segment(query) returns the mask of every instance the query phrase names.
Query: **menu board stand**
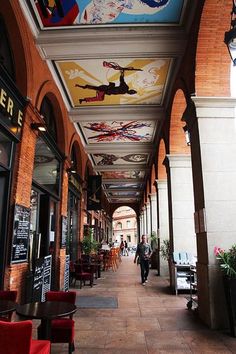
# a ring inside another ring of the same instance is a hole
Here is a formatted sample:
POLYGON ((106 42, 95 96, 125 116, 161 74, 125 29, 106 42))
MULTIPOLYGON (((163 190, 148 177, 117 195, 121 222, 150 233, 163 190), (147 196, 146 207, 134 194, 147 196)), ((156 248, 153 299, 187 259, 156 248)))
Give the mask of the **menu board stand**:
POLYGON ((45 257, 37 259, 35 263, 35 267, 33 281, 33 301, 35 302, 40 301, 44 302, 45 300, 45 296, 46 292, 50 291, 51 287, 51 276, 52 260, 52 256, 50 255, 45 257))

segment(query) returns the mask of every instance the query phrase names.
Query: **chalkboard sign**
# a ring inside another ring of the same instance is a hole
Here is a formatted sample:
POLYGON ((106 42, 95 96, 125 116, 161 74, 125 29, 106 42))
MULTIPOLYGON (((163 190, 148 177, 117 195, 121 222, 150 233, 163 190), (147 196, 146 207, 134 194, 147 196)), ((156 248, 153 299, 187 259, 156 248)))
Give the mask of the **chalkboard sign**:
POLYGON ((19 263, 24 262, 28 260, 28 247, 29 243, 30 223, 30 209, 20 205, 15 205, 14 216, 13 236, 12 255, 12 263, 19 263))
POLYGON ((42 298, 43 281, 44 269, 44 258, 40 258, 35 260, 35 267, 33 279, 33 301, 36 302, 40 302, 42 298))
POLYGON ((44 264, 43 281, 42 298, 42 302, 45 301, 45 293, 49 291, 50 291, 51 287, 51 276, 52 260, 52 256, 50 255, 45 257, 44 258, 44 264))
POLYGON ((68 221, 67 217, 63 216, 62 215, 61 224, 61 248, 65 248, 66 246, 67 241, 68 225, 68 221))
POLYGON ((65 263, 65 267, 64 282, 64 291, 69 291, 69 285, 70 269, 70 255, 66 255, 65 263))

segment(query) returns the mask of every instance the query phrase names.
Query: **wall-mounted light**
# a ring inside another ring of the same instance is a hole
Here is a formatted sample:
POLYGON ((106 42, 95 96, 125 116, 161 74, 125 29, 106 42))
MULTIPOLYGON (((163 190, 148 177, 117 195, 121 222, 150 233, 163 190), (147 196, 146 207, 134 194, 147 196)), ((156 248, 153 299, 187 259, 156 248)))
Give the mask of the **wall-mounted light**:
POLYGON ((228 48, 228 50, 232 60, 234 66, 236 66, 236 4, 235 0, 233 0, 233 4, 231 14, 230 30, 226 32, 225 31, 225 36, 224 41, 228 48))
POLYGON ((75 168, 76 167, 71 166, 73 167, 68 168, 67 171, 69 174, 76 174, 77 172, 75 168))
POLYGON ((185 135, 186 143, 189 147, 191 144, 190 137, 190 133, 186 124, 183 128, 185 135))
POLYGON ((46 130, 46 125, 41 123, 31 123, 31 129, 36 130, 43 132, 46 132, 47 128, 46 130))

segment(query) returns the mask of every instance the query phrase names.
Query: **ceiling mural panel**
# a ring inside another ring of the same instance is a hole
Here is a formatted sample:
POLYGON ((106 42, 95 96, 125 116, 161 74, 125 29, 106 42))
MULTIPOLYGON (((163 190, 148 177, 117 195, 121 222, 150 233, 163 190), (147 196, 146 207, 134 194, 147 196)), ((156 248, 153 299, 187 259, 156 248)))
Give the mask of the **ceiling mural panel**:
POLYGON ((40 24, 41 28, 54 27, 58 28, 63 27, 68 27, 82 25, 116 24, 140 24, 147 23, 170 24, 179 24, 183 8, 184 0, 106 0, 50 0, 46 1, 40 0, 31 0, 31 3, 40 24))
POLYGON ((117 184, 110 183, 112 184, 108 183, 104 184, 105 189, 115 190, 118 189, 124 189, 122 190, 131 189, 139 189, 141 190, 143 186, 142 183, 129 183, 123 182, 125 183, 115 183, 117 184))
MULTIPOLYGON (((108 121, 104 122, 86 122, 80 123, 85 137, 88 144, 103 143, 118 143, 123 142, 128 143, 139 142, 152 142, 154 135, 154 129, 155 125, 153 121, 144 121, 146 122, 138 121, 108 121)), ((128 159, 132 160, 132 155, 131 158, 127 157, 125 158, 130 162, 128 159)), ((133 156, 134 160, 136 158, 133 156)), ((123 158, 123 163, 125 160, 123 158)), ((138 156, 136 159, 138 160, 138 156)), ((115 159, 115 157, 112 158, 115 159)))
POLYGON ((67 61, 56 61, 55 64, 67 95, 73 108, 83 106, 106 105, 142 105, 144 104, 157 105, 161 104, 170 66, 171 59, 165 58, 127 58, 105 59, 94 59, 67 61))
POLYGON ((101 172, 102 178, 107 179, 136 179, 143 178, 145 174, 145 171, 135 170, 133 171, 103 171, 101 172))
POLYGON ((123 154, 113 154, 97 153, 99 154, 94 154, 92 155, 96 165, 100 166, 113 165, 127 164, 128 165, 133 163, 138 164, 146 164, 148 160, 148 154, 144 153, 123 154))
POLYGON ((140 193, 135 191, 136 192, 128 191, 118 191, 116 192, 112 191, 114 192, 110 192, 109 191, 108 196, 113 197, 122 196, 133 197, 137 197, 141 194, 140 193))

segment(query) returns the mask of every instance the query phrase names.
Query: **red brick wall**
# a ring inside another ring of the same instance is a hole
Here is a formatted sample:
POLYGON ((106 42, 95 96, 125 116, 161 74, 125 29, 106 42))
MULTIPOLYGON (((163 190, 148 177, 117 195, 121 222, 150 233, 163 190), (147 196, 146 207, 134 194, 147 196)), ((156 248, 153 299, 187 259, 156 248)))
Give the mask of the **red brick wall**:
POLYGON ((230 24, 230 15, 232 7, 232 0, 206 0, 205 3, 202 14, 197 46, 196 67, 196 92, 197 96, 230 96, 230 84, 229 80, 230 76, 230 57, 226 46, 224 42, 224 37, 225 31, 229 30, 230 24))

